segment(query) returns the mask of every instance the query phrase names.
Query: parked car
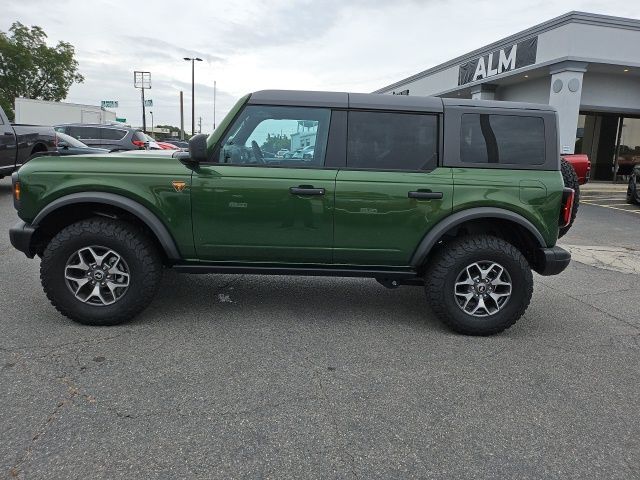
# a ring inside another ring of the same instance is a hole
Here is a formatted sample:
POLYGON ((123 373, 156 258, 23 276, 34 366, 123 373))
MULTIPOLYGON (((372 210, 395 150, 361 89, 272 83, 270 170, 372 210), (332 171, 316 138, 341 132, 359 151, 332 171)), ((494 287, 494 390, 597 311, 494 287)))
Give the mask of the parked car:
POLYGON ((16 170, 32 156, 40 152, 56 151, 56 138, 54 130, 50 127, 26 125, 15 124, 11 124, 0 106, 0 178, 10 174, 16 170))
POLYGON ((640 205, 640 163, 635 165, 629 177, 629 181, 626 198, 627 203, 640 205))
POLYGON ((564 186, 560 168, 556 111, 548 105, 411 96, 263 90, 241 98, 212 135, 200 134, 191 138, 189 152, 135 152, 112 155, 107 162, 87 162, 83 156, 32 160, 12 176, 14 203, 21 221, 9 231, 12 245, 30 257, 39 256, 42 287, 55 308, 73 320, 90 325, 107 325, 125 322, 143 310, 157 293, 164 267, 186 273, 314 275, 376 278, 384 287, 395 288, 402 284, 423 286, 433 313, 454 330, 468 335, 495 334, 513 325, 526 311, 533 293, 532 270, 544 275, 557 275, 568 266, 571 254, 556 245, 559 229, 570 222, 574 191, 564 186), (267 163, 256 139, 282 131, 292 121, 318 124, 313 160, 285 160, 287 168, 267 163))
POLYGON ((148 140, 146 134, 140 130, 120 125, 106 124, 65 124, 61 125, 57 125, 53 128, 58 132, 64 133, 81 141, 88 146, 92 147, 108 149, 110 151, 115 151, 145 149, 145 144, 148 140))
POLYGON ((61 155, 76 155, 85 154, 89 155, 94 154, 100 154, 109 153, 109 149, 105 149, 90 147, 71 136, 60 132, 56 132, 57 140, 57 153, 61 155))
POLYGON ((586 154, 566 154, 561 156, 571 165, 576 173, 578 179, 578 183, 581 185, 585 184, 590 180, 591 162, 586 154))
POLYGON ((284 158, 285 154, 286 154, 290 151, 287 149, 280 149, 276 154, 276 158, 284 158))
POLYGON ((143 134, 145 138, 146 141, 144 145, 144 148, 150 150, 162 150, 165 148, 162 148, 154 138, 147 134, 143 134))
POLYGON ((188 149, 188 142, 180 140, 172 139, 168 139, 166 138, 162 140, 162 142, 171 144, 176 146, 180 148, 181 149, 188 149))
POLYGON ((177 146, 171 143, 166 142, 162 141, 156 141, 157 144, 161 149, 166 150, 180 150, 180 147, 177 146))

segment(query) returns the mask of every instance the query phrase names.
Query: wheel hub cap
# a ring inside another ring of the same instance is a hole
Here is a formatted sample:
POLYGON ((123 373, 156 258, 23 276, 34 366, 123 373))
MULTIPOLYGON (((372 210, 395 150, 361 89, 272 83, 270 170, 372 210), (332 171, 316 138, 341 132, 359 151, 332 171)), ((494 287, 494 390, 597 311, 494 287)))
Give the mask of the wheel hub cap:
POLYGON ((64 273, 66 285, 78 301, 96 306, 103 306, 110 305, 121 299, 128 290, 130 279, 129 269, 125 260, 114 250, 101 246, 92 246, 79 249, 68 258, 64 273))
POLYGON ((512 282, 509 274, 505 268, 496 262, 488 261, 473 262, 466 267, 458 274, 454 287, 454 295, 457 305, 467 314, 478 317, 485 317, 495 314, 503 308, 510 298, 512 291, 512 282))

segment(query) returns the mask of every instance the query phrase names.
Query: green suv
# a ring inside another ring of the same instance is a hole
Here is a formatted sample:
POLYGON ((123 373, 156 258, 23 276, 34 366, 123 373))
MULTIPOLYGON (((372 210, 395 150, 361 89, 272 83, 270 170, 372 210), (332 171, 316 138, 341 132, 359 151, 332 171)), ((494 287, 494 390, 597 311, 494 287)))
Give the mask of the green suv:
POLYGON ((261 91, 243 97, 211 135, 197 135, 189 142, 189 152, 143 152, 33 159, 13 176, 14 202, 21 221, 10 231, 11 243, 29 257, 41 256, 41 279, 47 297, 61 313, 80 323, 111 326, 131 319, 148 305, 158 288, 163 268, 189 273, 234 273, 370 277, 391 289, 404 285, 424 285, 431 309, 452 329, 467 334, 483 335, 497 333, 513 325, 528 307, 533 289, 532 270, 546 276, 562 272, 570 261, 569 253, 555 245, 559 231, 571 218, 572 190, 564 188, 558 149, 556 113, 548 106, 539 105, 417 97, 298 91, 261 91), (281 150, 305 150, 309 155, 287 158, 274 155, 281 150))

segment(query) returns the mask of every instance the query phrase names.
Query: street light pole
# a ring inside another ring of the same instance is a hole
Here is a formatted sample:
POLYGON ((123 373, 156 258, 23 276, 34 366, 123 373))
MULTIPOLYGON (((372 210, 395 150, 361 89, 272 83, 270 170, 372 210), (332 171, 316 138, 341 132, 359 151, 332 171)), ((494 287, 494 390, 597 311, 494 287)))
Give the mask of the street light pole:
POLYGON ((150 111, 151 119, 151 133, 153 137, 154 131, 154 124, 153 115, 153 111, 150 111))
POLYGON ((191 61, 192 65, 192 135, 196 134, 195 133, 195 61, 200 61, 201 63, 202 59, 197 57, 184 57, 184 61, 191 61))

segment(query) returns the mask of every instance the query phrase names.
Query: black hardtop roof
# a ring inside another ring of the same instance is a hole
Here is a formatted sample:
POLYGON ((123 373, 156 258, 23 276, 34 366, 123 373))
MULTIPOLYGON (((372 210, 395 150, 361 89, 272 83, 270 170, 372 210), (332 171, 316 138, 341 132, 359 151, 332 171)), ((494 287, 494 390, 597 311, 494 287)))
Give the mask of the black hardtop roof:
POLYGON ((264 105, 299 106, 384 110, 440 112, 447 106, 452 106, 513 109, 554 111, 550 105, 490 100, 478 100, 443 98, 428 96, 418 96, 360 93, 313 91, 289 90, 263 90, 252 93, 248 101, 249 104, 264 105))

